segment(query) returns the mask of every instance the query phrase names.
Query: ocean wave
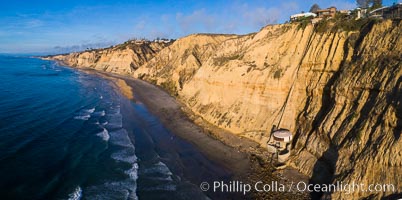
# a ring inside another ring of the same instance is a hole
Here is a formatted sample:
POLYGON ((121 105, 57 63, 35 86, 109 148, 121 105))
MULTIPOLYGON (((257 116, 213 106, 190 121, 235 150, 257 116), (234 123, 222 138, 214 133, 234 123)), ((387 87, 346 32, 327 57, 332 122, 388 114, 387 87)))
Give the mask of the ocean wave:
POLYGON ((91 114, 95 111, 95 108, 90 108, 92 109, 84 109, 81 111, 91 114))
POLYGON ((110 114, 106 115, 106 116, 108 123, 107 127, 111 129, 123 128, 122 127, 122 115, 120 114, 111 114, 109 115, 110 114))
POLYGON ((137 160, 137 158, 135 154, 135 150, 131 148, 127 149, 124 149, 114 153, 112 153, 111 157, 115 160, 123 162, 128 162, 126 163, 134 164, 137 160))
POLYGON ((106 113, 103 109, 102 111, 96 112, 93 113, 94 116, 99 116, 97 117, 104 116, 105 116, 106 113))
POLYGON ((78 112, 77 116, 74 117, 74 119, 82 120, 86 120, 85 121, 89 119, 91 116, 91 115, 95 110, 95 108, 90 108, 92 109, 83 109, 79 112, 78 112))
POLYGON ((85 120, 85 121, 89 119, 91 116, 89 115, 82 115, 80 116, 75 116, 74 119, 81 120, 85 120))
POLYGON ((145 191, 176 191, 176 188, 177 186, 171 183, 167 184, 164 184, 152 187, 144 188, 145 191))
POLYGON ((143 174, 152 174, 157 173, 169 176, 173 175, 173 174, 167 166, 166 164, 160 161, 158 163, 154 164, 155 165, 151 167, 143 170, 143 171, 140 172, 143 174))
POLYGON ((96 135, 100 137, 105 141, 108 141, 110 137, 110 135, 108 133, 107 129, 104 128, 102 132, 97 133, 96 135))
POLYGON ((82 190, 80 186, 79 186, 72 192, 74 193, 69 194, 69 196, 68 200, 80 200, 82 196, 82 190))
POLYGON ((138 169, 139 167, 137 163, 134 163, 130 169, 125 171, 126 174, 129 175, 130 178, 135 181, 138 179, 138 169))
POLYGON ((86 189, 86 199, 121 199, 138 200, 136 193, 137 186, 136 181, 135 181, 131 179, 127 179, 122 181, 116 182, 107 182, 101 185, 96 186, 92 186, 86 189))
POLYGON ((126 130, 124 129, 118 129, 120 130, 113 131, 109 133, 109 134, 111 138, 111 143, 118 146, 126 147, 131 148, 134 150, 134 146, 131 141, 126 130))
POLYGON ((158 181, 173 181, 172 176, 170 175, 164 177, 163 176, 161 177, 157 176, 159 177, 145 177, 148 179, 158 181))
POLYGON ((110 106, 108 111, 112 114, 120 114, 121 112, 120 105, 113 105, 113 103, 111 103, 111 106, 110 106))

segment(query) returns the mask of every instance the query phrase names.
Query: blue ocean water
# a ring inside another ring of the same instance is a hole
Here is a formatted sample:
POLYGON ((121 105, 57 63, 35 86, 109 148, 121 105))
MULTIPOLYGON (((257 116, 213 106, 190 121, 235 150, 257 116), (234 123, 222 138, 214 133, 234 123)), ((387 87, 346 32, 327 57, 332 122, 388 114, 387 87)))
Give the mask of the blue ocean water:
POLYGON ((173 136, 140 102, 133 102, 122 96, 110 81, 93 74, 57 65, 55 62, 26 57, 0 55, 0 199, 174 199, 205 199, 210 194, 205 194, 197 187, 201 181, 224 180, 229 179, 233 175, 206 158, 189 143, 173 136))

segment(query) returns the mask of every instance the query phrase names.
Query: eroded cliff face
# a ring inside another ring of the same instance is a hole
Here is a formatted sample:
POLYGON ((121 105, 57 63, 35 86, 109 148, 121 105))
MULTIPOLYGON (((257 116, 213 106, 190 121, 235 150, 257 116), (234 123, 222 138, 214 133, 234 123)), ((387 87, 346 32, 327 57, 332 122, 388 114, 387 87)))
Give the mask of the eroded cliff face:
MULTIPOLYGON (((401 62, 402 44, 401 38, 402 26, 401 21, 385 21, 380 23, 368 23, 362 30, 354 32, 339 32, 318 33, 311 25, 303 29, 291 24, 268 26, 257 33, 243 36, 229 35, 192 35, 178 40, 171 45, 163 49, 150 60, 130 70, 134 77, 143 79, 162 86, 184 103, 195 113, 210 123, 240 136, 249 138, 265 146, 274 125, 291 130, 294 134, 292 157, 288 164, 309 175, 315 183, 329 183, 339 181, 346 183, 381 184, 395 184, 395 192, 353 192, 349 194, 339 191, 330 195, 334 198, 380 197, 402 192, 402 141, 401 137, 402 125, 402 66, 401 62)), ((75 58, 85 56, 87 61, 94 58, 84 53, 77 55, 69 55, 59 59, 68 61, 76 66, 86 65, 102 70, 120 73, 127 73, 96 66, 98 62, 86 63, 75 58)), ((105 60, 101 66, 120 66, 110 61, 105 60)), ((121 61, 116 56, 116 63, 121 61)))
POLYGON ((65 55, 50 56, 49 59, 57 60, 67 65, 80 68, 85 67, 108 72, 126 75, 132 74, 137 68, 145 63, 155 56, 155 54, 165 47, 171 44, 169 43, 161 43, 151 42, 135 43, 135 41, 128 41, 128 42, 109 48, 94 50, 87 51, 85 52, 73 53, 65 55))
MULTIPOLYGON (((396 193, 401 192, 402 170, 401 111, 401 82, 402 66, 401 61, 402 43, 400 34, 402 30, 400 22, 385 21, 387 22, 367 24, 361 31, 353 32, 317 33, 311 25, 303 30, 294 25, 281 25, 269 26, 255 34, 237 37, 191 36, 181 39, 134 72, 135 76, 161 85, 175 95, 197 114, 209 122, 244 137, 250 138, 265 146, 274 124, 289 129, 296 135, 293 144, 294 149, 289 165, 312 177, 312 181, 318 183, 327 183, 341 181, 345 183, 381 184, 394 183, 396 193), (186 43, 185 50, 181 43, 186 43), (196 41, 194 37, 205 42, 196 41)), ((334 198, 367 197, 374 193, 355 191, 352 195, 339 192, 332 194, 334 198)), ((377 197, 389 195, 392 191, 387 193, 376 193, 377 197)))

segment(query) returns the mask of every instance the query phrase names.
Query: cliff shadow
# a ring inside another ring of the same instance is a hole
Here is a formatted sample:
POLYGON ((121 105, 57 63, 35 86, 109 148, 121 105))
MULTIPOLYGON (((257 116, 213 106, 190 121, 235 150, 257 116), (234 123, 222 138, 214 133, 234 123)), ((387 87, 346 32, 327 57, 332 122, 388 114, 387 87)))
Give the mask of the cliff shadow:
POLYGON ((402 199, 402 193, 395 193, 397 194, 392 194, 381 198, 381 200, 391 200, 402 199))
MULTIPOLYGON (((316 184, 323 185, 323 184, 327 185, 332 183, 335 179, 335 173, 336 165, 339 155, 338 150, 335 146, 331 145, 329 149, 326 151, 324 153, 317 161, 314 166, 312 176, 309 181, 309 184, 316 184)), ((311 192, 310 196, 312 200, 321 199, 330 199, 330 193, 318 192, 311 192)))
POLYGON ((375 21, 371 20, 361 28, 360 33, 357 39, 353 45, 354 46, 354 50, 352 58, 353 61, 356 61, 361 59, 361 55, 359 55, 359 48, 361 45, 364 39, 371 31, 375 24, 375 21))
POLYGON ((392 95, 390 95, 387 99, 387 101, 391 103, 393 102, 395 107, 396 107, 397 125, 395 129, 394 130, 394 137, 396 141, 401 137, 402 129, 402 106, 397 106, 402 104, 402 90, 398 86, 402 85, 402 77, 399 77, 395 88, 394 89, 393 95, 395 95, 395 101, 393 101, 394 99, 392 95))

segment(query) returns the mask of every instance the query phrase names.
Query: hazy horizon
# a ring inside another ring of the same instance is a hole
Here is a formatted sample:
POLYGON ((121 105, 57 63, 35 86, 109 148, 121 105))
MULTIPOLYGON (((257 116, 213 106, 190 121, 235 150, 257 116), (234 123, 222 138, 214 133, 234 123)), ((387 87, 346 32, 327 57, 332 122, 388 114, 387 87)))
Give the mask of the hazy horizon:
MULTIPOLYGON (((245 34, 258 31, 262 27, 268 24, 274 24, 286 22, 291 14, 309 10, 314 3, 318 3, 322 9, 333 5, 341 9, 351 9, 356 7, 355 0, 315 0, 299 1, 295 0, 277 1, 270 1, 256 0, 251 3, 245 0, 226 1, 187 1, 183 2, 165 1, 152 2, 123 0, 119 1, 98 1, 92 0, 82 1, 74 0, 67 2, 45 0, 40 3, 21 1, 15 1, 3 3, 0 16, 0 53, 23 54, 59 53, 83 50, 87 48, 101 48, 120 43, 132 38, 143 38, 152 39, 157 37, 178 38, 195 33, 210 33, 245 34)), ((384 0, 383 5, 390 5, 395 2, 401 2, 401 0, 384 0)))

